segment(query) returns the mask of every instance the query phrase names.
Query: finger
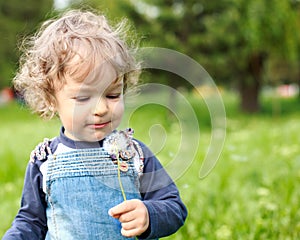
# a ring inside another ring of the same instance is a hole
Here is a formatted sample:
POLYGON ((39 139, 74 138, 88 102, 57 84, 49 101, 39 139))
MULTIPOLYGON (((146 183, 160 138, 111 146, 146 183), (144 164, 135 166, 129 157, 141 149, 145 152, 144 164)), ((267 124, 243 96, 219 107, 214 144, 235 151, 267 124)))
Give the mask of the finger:
POLYGON ((114 218, 119 219, 121 215, 119 214, 112 214, 110 210, 108 211, 108 215, 114 218))
POLYGON ((137 229, 133 229, 125 230, 123 227, 121 230, 121 234, 126 237, 134 237, 141 234, 139 230, 137 229))
POLYGON ((129 222, 125 222, 121 223, 122 229, 127 230, 125 231, 132 230, 140 228, 139 227, 136 222, 137 221, 131 221, 129 222))
POLYGON ((124 213, 119 216, 119 221, 122 223, 126 223, 132 221, 136 219, 135 213, 133 211, 129 211, 129 212, 124 213))
POLYGON ((133 202, 130 199, 129 201, 125 201, 117 205, 110 209, 109 208, 109 212, 108 212, 110 216, 117 218, 121 215, 127 212, 132 211, 135 207, 135 205, 131 203, 133 202))
POLYGON ((140 234, 145 231, 148 227, 149 225, 148 220, 142 217, 143 218, 137 217, 139 218, 134 218, 133 220, 126 222, 121 222, 122 228, 127 231, 130 230, 137 230, 139 234, 140 234))

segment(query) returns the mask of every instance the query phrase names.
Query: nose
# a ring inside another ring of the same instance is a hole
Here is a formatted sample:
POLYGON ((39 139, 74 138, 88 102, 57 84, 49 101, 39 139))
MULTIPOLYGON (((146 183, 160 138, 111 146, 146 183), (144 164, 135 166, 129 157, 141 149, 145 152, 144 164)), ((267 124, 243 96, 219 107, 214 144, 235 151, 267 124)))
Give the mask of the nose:
POLYGON ((109 109, 107 99, 105 98, 99 98, 99 99, 95 106, 94 113, 95 116, 102 116, 106 115, 109 109))

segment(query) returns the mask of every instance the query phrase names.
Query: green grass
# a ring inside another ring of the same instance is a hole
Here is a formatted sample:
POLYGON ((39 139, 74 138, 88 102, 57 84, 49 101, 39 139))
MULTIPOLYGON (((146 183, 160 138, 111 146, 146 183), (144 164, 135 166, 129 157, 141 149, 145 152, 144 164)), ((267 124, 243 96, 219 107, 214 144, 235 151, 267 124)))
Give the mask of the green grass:
MULTIPOLYGON (((277 240, 300 239, 300 215, 299 204, 300 194, 298 190, 300 182, 300 150, 299 146, 300 138, 300 115, 298 99, 279 99, 273 98, 263 99, 262 114, 248 115, 237 112, 236 96, 224 94, 227 116, 227 132, 226 139, 222 153, 215 167, 205 179, 199 179, 200 168, 209 146, 211 135, 209 117, 203 101, 193 96, 188 96, 189 101, 197 108, 196 112, 199 119, 200 133, 199 147, 195 158, 191 159, 191 166, 182 169, 176 165, 179 172, 175 180, 180 190, 182 198, 190 211, 185 225, 175 234, 165 239, 216 239, 220 240, 231 239, 272 239, 277 240)), ((11 223, 18 209, 24 174, 30 152, 36 144, 46 137, 52 137, 58 134, 59 128, 59 121, 44 122, 16 104, 0 107, 0 141, 1 145, 0 152, 1 167, 0 172, 0 219, 2 219, 0 227, 0 236, 2 236, 11 223)), ((180 147, 181 131, 180 120, 168 112, 163 106, 150 105, 139 108, 130 118, 130 125, 135 128, 137 137, 156 149, 163 164, 171 169, 173 164, 171 160, 180 147), (159 150, 159 142, 151 140, 161 138, 166 137, 163 148, 159 150)), ((189 136, 199 133, 191 131, 189 136)), ((184 142, 182 146, 190 144, 184 142)))
POLYGON ((0 106, 0 156, 1 165, 0 172, 0 218, 2 219, 0 227, 0 236, 4 235, 4 232, 10 225, 16 213, 20 203, 20 199, 23 183, 24 174, 29 158, 30 153, 34 146, 42 140, 46 136, 50 137, 55 136, 58 132, 58 122, 54 121, 48 122, 42 121, 37 117, 30 114, 27 110, 16 103, 13 103, 6 106, 0 106))

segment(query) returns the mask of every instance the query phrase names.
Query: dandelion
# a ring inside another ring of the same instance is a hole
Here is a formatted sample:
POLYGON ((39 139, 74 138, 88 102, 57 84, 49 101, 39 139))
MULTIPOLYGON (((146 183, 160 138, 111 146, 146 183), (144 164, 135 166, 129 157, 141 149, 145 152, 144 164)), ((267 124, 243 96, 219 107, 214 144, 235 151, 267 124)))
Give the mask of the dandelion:
POLYGON ((125 172, 128 170, 128 166, 127 161, 132 158, 135 154, 135 152, 133 148, 132 138, 133 130, 129 128, 124 131, 115 131, 107 137, 103 144, 103 146, 108 152, 114 163, 117 164, 117 171, 119 184, 124 201, 126 201, 126 196, 122 182, 121 177, 121 171, 125 172))

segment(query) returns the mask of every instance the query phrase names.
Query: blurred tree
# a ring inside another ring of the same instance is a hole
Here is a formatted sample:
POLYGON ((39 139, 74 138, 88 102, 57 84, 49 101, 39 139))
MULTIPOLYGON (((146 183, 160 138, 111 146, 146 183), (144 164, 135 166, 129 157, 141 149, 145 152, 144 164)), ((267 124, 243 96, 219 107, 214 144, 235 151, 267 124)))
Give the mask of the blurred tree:
POLYGON ((69 0, 69 4, 71 8, 90 9, 95 9, 106 15, 110 21, 114 24, 114 23, 118 23, 121 19, 128 18, 126 19, 131 20, 131 14, 128 14, 133 12, 133 6, 130 0, 112 0, 108 1, 104 0, 69 0))
POLYGON ((282 61, 289 63, 297 62, 299 58, 299 35, 297 30, 299 26, 299 19, 297 7, 294 2, 287 0, 231 0, 231 7, 226 10, 221 18, 216 22, 214 27, 222 22, 227 20, 228 24, 224 30, 228 33, 234 36, 233 43, 225 54, 226 63, 225 67, 232 68, 231 76, 238 80, 238 85, 241 98, 241 105, 242 109, 248 112, 253 112, 258 111, 260 107, 259 100, 260 91, 263 84, 263 76, 265 63, 270 60, 280 59, 282 61))
MULTIPOLYGON (((265 71, 265 63, 271 59, 283 61, 292 66, 299 62, 299 34, 297 30, 300 26, 298 0, 212 0, 208 1, 202 0, 113 0, 109 1, 91 0, 86 1, 72 0, 87 3, 104 11, 114 18, 127 17, 133 21, 138 33, 143 37, 142 44, 148 46, 163 47, 173 49, 188 55, 203 65, 217 83, 234 86, 239 90, 242 109, 248 112, 254 112, 260 109, 259 97, 265 71)), ((188 83, 176 76, 164 75, 160 72, 156 77, 156 81, 162 81, 175 88, 181 86, 189 87, 188 83)))
POLYGON ((9 86, 12 78, 16 69, 18 62, 19 53, 17 47, 17 42, 21 40, 25 36, 33 32, 37 27, 38 23, 46 17, 46 13, 51 12, 53 5, 53 0, 25 0, 21 1, 17 0, 12 0, 8 1, 0 0, 0 36, 1 34, 0 43, 0 88, 4 86, 9 86))
POLYGON ((153 4, 157 7, 156 16, 147 16, 148 7, 143 14, 149 23, 142 26, 141 30, 151 33, 152 44, 179 50, 195 59, 204 66, 217 82, 237 85, 241 98, 241 108, 248 112, 258 111, 260 107, 259 96, 263 81, 264 65, 267 60, 277 58, 289 62, 295 62, 299 60, 298 54, 299 50, 299 18, 297 6, 297 1, 281 0, 213 0, 209 1, 199 0, 155 0, 151 1, 143 0, 148 4, 153 4))

